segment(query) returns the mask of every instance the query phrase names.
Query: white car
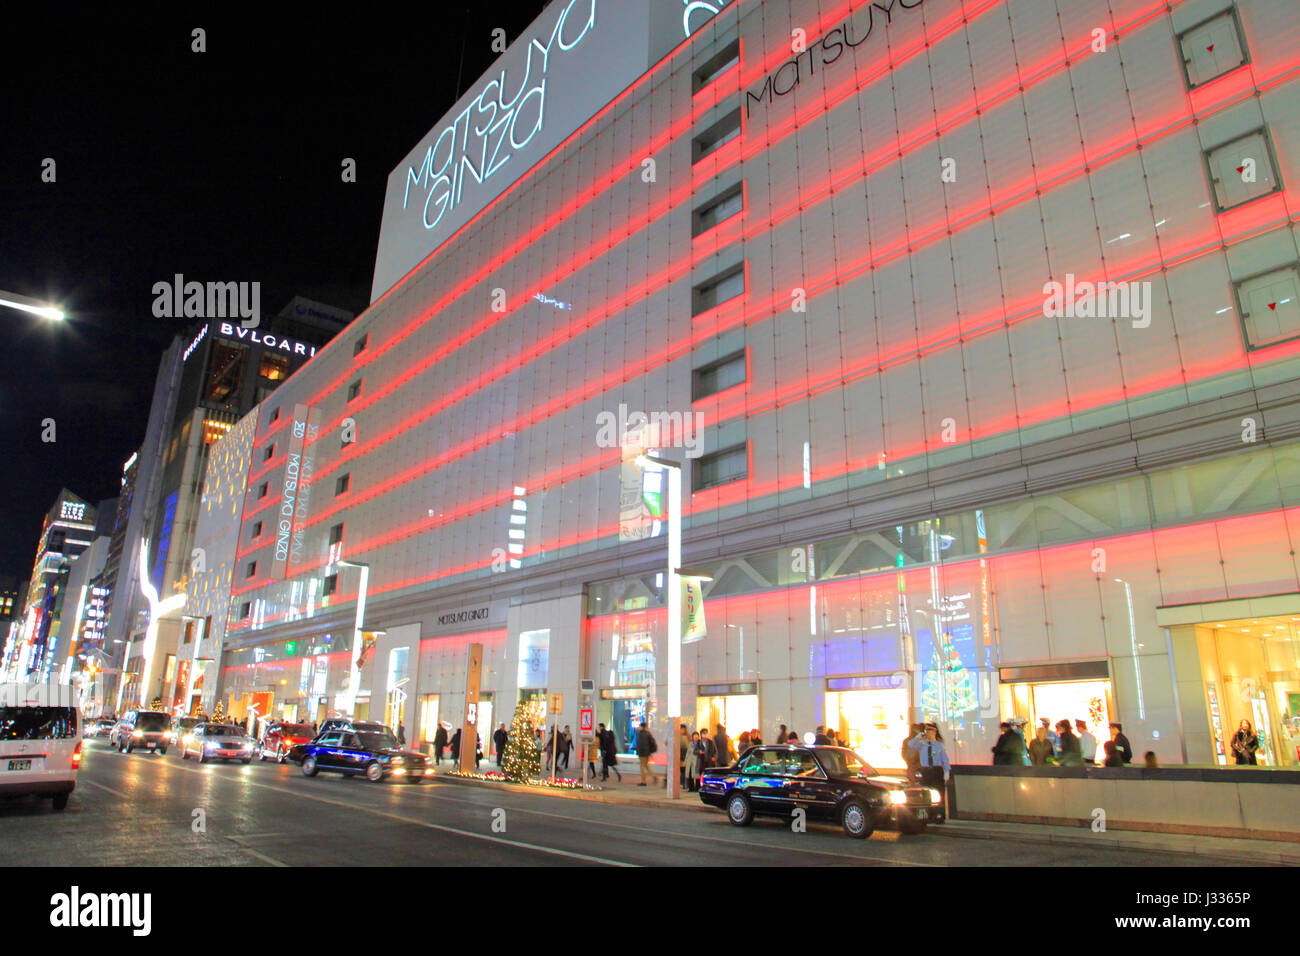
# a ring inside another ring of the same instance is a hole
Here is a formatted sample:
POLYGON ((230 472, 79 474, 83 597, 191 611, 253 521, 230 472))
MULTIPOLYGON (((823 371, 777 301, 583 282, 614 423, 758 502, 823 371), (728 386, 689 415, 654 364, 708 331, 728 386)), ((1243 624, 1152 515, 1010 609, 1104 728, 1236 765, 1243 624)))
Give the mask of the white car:
POLYGON ((200 764, 212 760, 238 760, 245 764, 250 764, 256 744, 241 729, 233 726, 206 722, 195 727, 181 740, 181 759, 188 759, 192 751, 200 764))
POLYGON ((80 716, 73 702, 73 690, 69 685, 45 684, 0 683, 0 796, 33 795, 52 798, 54 810, 63 811, 76 784, 76 777, 82 757, 82 743, 80 735, 80 716))

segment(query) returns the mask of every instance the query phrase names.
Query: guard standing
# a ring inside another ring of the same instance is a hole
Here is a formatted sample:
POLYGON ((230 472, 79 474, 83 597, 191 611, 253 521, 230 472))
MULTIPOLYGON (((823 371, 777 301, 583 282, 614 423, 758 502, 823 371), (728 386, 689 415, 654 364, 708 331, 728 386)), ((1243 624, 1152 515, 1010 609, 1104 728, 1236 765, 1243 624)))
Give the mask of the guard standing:
POLYGON ((908 747, 918 754, 920 763, 918 774, 919 782, 938 791, 941 796, 941 805, 935 813, 938 822, 946 819, 946 785, 951 773, 951 764, 936 723, 925 723, 922 733, 908 742, 908 747))

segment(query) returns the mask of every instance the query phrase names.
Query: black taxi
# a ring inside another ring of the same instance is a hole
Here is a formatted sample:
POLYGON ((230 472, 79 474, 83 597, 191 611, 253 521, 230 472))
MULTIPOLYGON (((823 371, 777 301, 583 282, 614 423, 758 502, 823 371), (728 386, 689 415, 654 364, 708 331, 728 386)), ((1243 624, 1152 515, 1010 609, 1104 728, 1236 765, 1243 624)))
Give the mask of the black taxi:
POLYGON ((746 827, 758 814, 790 818, 800 808, 809 818, 838 822, 850 837, 866 838, 879 826, 891 824, 907 832, 923 832, 933 812, 939 811, 942 796, 930 788, 913 785, 902 779, 882 776, 853 751, 847 748, 815 746, 779 745, 750 748, 732 767, 704 770, 699 791, 703 804, 725 809, 732 824, 746 827))

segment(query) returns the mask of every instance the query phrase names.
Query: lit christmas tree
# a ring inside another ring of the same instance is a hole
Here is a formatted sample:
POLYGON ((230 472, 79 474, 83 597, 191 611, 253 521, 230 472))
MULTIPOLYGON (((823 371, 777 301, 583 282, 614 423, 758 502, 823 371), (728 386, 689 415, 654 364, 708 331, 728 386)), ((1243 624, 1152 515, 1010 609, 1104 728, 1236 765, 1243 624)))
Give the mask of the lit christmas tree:
POLYGON ((969 673, 953 646, 950 634, 943 634, 940 647, 936 647, 936 658, 942 653, 943 661, 936 660, 933 668, 925 672, 922 704, 927 717, 933 719, 942 717, 950 721, 978 707, 978 697, 969 673), (939 674, 943 675, 946 694, 946 708, 940 697, 939 674))
POLYGON ((534 704, 518 706, 513 718, 502 763, 502 771, 509 780, 517 782, 524 782, 540 776, 541 768, 536 743, 536 730, 540 722, 540 716, 534 704))
POLYGON ((215 723, 223 723, 225 720, 224 708, 222 702, 219 698, 216 702, 214 711, 212 715, 212 721, 215 723))

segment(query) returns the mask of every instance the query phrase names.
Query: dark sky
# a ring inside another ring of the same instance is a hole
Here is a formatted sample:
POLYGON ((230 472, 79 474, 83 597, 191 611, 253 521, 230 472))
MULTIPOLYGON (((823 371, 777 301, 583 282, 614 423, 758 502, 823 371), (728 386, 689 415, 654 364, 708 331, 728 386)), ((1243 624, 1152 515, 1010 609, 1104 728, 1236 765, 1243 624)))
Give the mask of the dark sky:
POLYGON ((117 493, 122 464, 143 439, 160 354, 186 320, 154 318, 152 285, 179 273, 196 280, 261 281, 262 310, 273 315, 296 293, 360 313, 368 302, 387 174, 494 59, 491 30, 500 26, 512 41, 545 6, 544 2, 453 1, 415 4, 58 4, 42 17, 40 4, 5 4, 0 20, 6 50, 0 60, 0 290, 56 301, 70 316, 62 326, 0 307, 0 431, 6 450, 0 499, 0 574, 29 575, 43 515, 63 485, 94 503, 117 493), (340 181, 345 156, 357 160, 358 182, 340 181), (191 52, 193 28, 206 29, 207 53, 191 52), (56 183, 40 181, 44 158, 56 160, 56 183), (56 442, 40 441, 44 418, 56 420, 56 442))

